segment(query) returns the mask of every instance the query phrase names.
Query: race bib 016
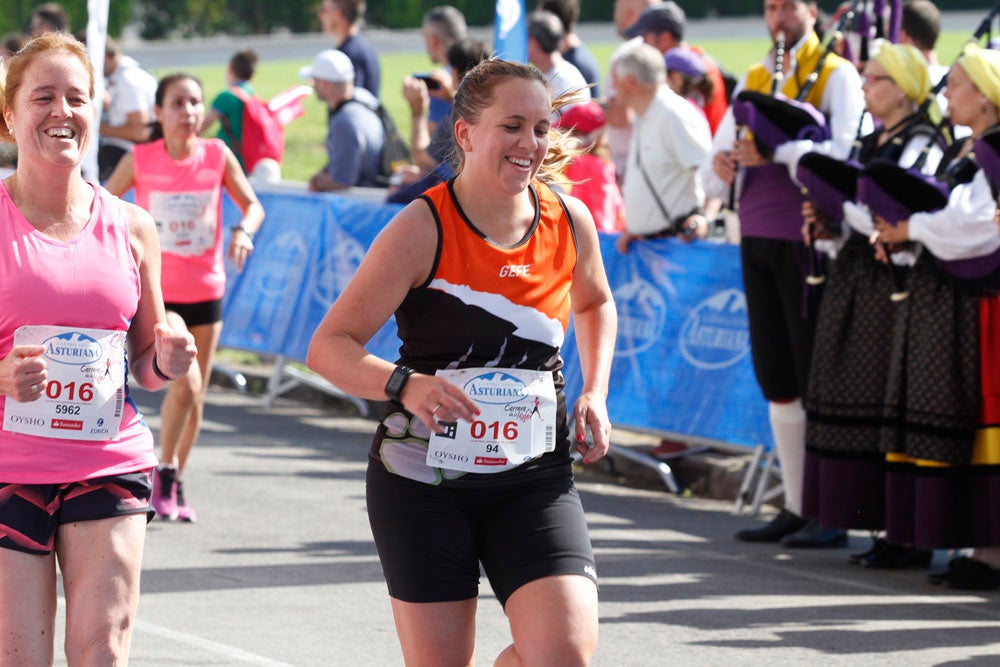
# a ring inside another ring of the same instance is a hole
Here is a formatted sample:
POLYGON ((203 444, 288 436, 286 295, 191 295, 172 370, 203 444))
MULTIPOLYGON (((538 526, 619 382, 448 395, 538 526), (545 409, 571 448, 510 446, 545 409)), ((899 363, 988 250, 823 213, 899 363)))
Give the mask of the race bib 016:
POLYGON ((470 368, 453 370, 439 370, 436 374, 448 379, 461 388, 477 405, 482 413, 474 421, 440 422, 446 429, 443 434, 431 434, 426 461, 430 466, 468 472, 493 473, 511 469, 555 449, 557 407, 555 389, 550 372, 518 369, 470 368))
POLYGON ((38 400, 22 403, 7 396, 3 426, 4 430, 36 436, 80 440, 112 440, 118 437, 124 403, 125 370, 124 363, 125 332, 56 326, 25 326, 15 330, 14 345, 41 345, 45 347, 44 357, 48 378, 38 400))
POLYGON ((156 223, 162 252, 183 256, 200 256, 215 247, 217 223, 212 190, 202 192, 151 192, 149 200, 150 212, 156 223))

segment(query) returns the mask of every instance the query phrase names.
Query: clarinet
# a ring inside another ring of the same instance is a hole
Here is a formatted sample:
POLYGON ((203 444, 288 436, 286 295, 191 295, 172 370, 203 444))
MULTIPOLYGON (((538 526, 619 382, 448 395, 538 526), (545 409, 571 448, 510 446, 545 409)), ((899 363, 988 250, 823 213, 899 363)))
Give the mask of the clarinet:
MULTIPOLYGON (((775 50, 775 63, 772 75, 771 96, 775 96, 779 92, 784 80, 784 61, 786 50, 786 36, 783 30, 776 35, 775 50)), ((734 175, 729 187, 728 203, 725 208, 731 212, 736 212, 736 197, 739 163, 734 163, 734 175)), ((720 211, 713 222, 713 236, 723 238, 726 233, 726 217, 724 212, 720 211)), ((743 126, 737 124, 735 130, 735 137, 737 141, 741 138, 743 126)))
MULTIPOLYGON (((809 272, 805 279, 808 285, 815 286, 823 284, 826 279, 825 275, 819 270, 817 258, 817 254, 811 242, 810 242, 807 248, 809 272)), ((817 78, 829 49, 821 56, 821 57, 814 71, 807 80, 805 85, 800 90, 797 99, 803 101, 817 78)), ((804 196, 808 197, 808 192, 806 188, 800 186, 800 190, 804 196)), ((816 224, 810 224, 810 233, 816 230, 816 224)), ((860 149, 860 141, 856 138, 856 143, 860 149)), ((835 39, 830 41, 830 45, 835 43, 835 39)), ((860 134, 861 126, 859 123, 858 131, 860 134)))

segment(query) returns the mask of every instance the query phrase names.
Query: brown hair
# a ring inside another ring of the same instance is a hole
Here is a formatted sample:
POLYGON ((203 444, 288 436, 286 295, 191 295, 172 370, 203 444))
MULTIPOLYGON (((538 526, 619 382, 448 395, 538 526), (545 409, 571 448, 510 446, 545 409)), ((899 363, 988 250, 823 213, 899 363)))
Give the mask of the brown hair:
MULTIPOLYGON (((535 67, 521 63, 491 58, 482 62, 467 73, 454 97, 453 120, 462 119, 473 125, 479 121, 483 112, 495 102, 495 87, 513 78, 540 82, 548 92, 549 86, 542 72, 535 67)), ((549 148, 536 176, 545 182, 551 180, 577 155, 583 153, 578 144, 565 134, 554 129, 549 130, 549 148)), ((570 90, 551 102, 553 112, 569 104, 581 101, 581 90, 570 90)), ((455 148, 458 158, 456 173, 460 173, 464 165, 464 155, 457 143, 455 148)))
POLYGON ((229 62, 229 66, 234 76, 241 81, 248 81, 252 79, 255 73, 258 56, 256 52, 252 49, 246 49, 240 51, 233 55, 229 62))
MULTIPOLYGON (((0 108, 7 108, 15 98, 24 81, 25 70, 39 57, 54 52, 62 52, 75 57, 83 64, 89 80, 88 94, 92 100, 95 92, 94 71, 85 47, 75 37, 63 32, 50 32, 29 41, 15 54, 0 65, 0 108)), ((5 119, 0 113, 0 140, 14 141, 5 119)))

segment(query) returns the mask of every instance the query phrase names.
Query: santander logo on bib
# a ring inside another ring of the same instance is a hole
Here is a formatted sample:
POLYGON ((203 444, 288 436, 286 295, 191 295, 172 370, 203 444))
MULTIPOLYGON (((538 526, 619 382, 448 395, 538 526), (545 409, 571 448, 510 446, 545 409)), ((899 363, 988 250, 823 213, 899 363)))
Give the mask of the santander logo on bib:
POLYGON ((97 340, 85 334, 78 332, 67 332, 67 333, 51 336, 42 343, 45 348, 44 356, 51 361, 64 364, 80 366, 95 362, 103 356, 103 350, 97 340))
POLYGON ((514 403, 523 399, 528 395, 527 387, 523 381, 512 375, 498 371, 479 375, 466 382, 463 388, 466 394, 475 401, 483 403, 500 405, 514 403))

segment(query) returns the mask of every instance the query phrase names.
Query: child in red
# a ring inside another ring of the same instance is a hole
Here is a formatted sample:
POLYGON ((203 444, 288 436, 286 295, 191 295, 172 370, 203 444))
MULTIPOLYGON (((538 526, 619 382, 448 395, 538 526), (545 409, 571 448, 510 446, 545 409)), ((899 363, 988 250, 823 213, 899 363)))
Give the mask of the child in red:
POLYGON ((597 102, 587 101, 567 108, 556 123, 556 127, 573 133, 583 145, 590 147, 587 152, 577 156, 564 170, 567 193, 582 200, 591 212, 600 231, 607 232, 621 232, 624 228, 624 201, 616 179, 615 167, 611 159, 605 131, 606 117, 602 108, 597 102))

